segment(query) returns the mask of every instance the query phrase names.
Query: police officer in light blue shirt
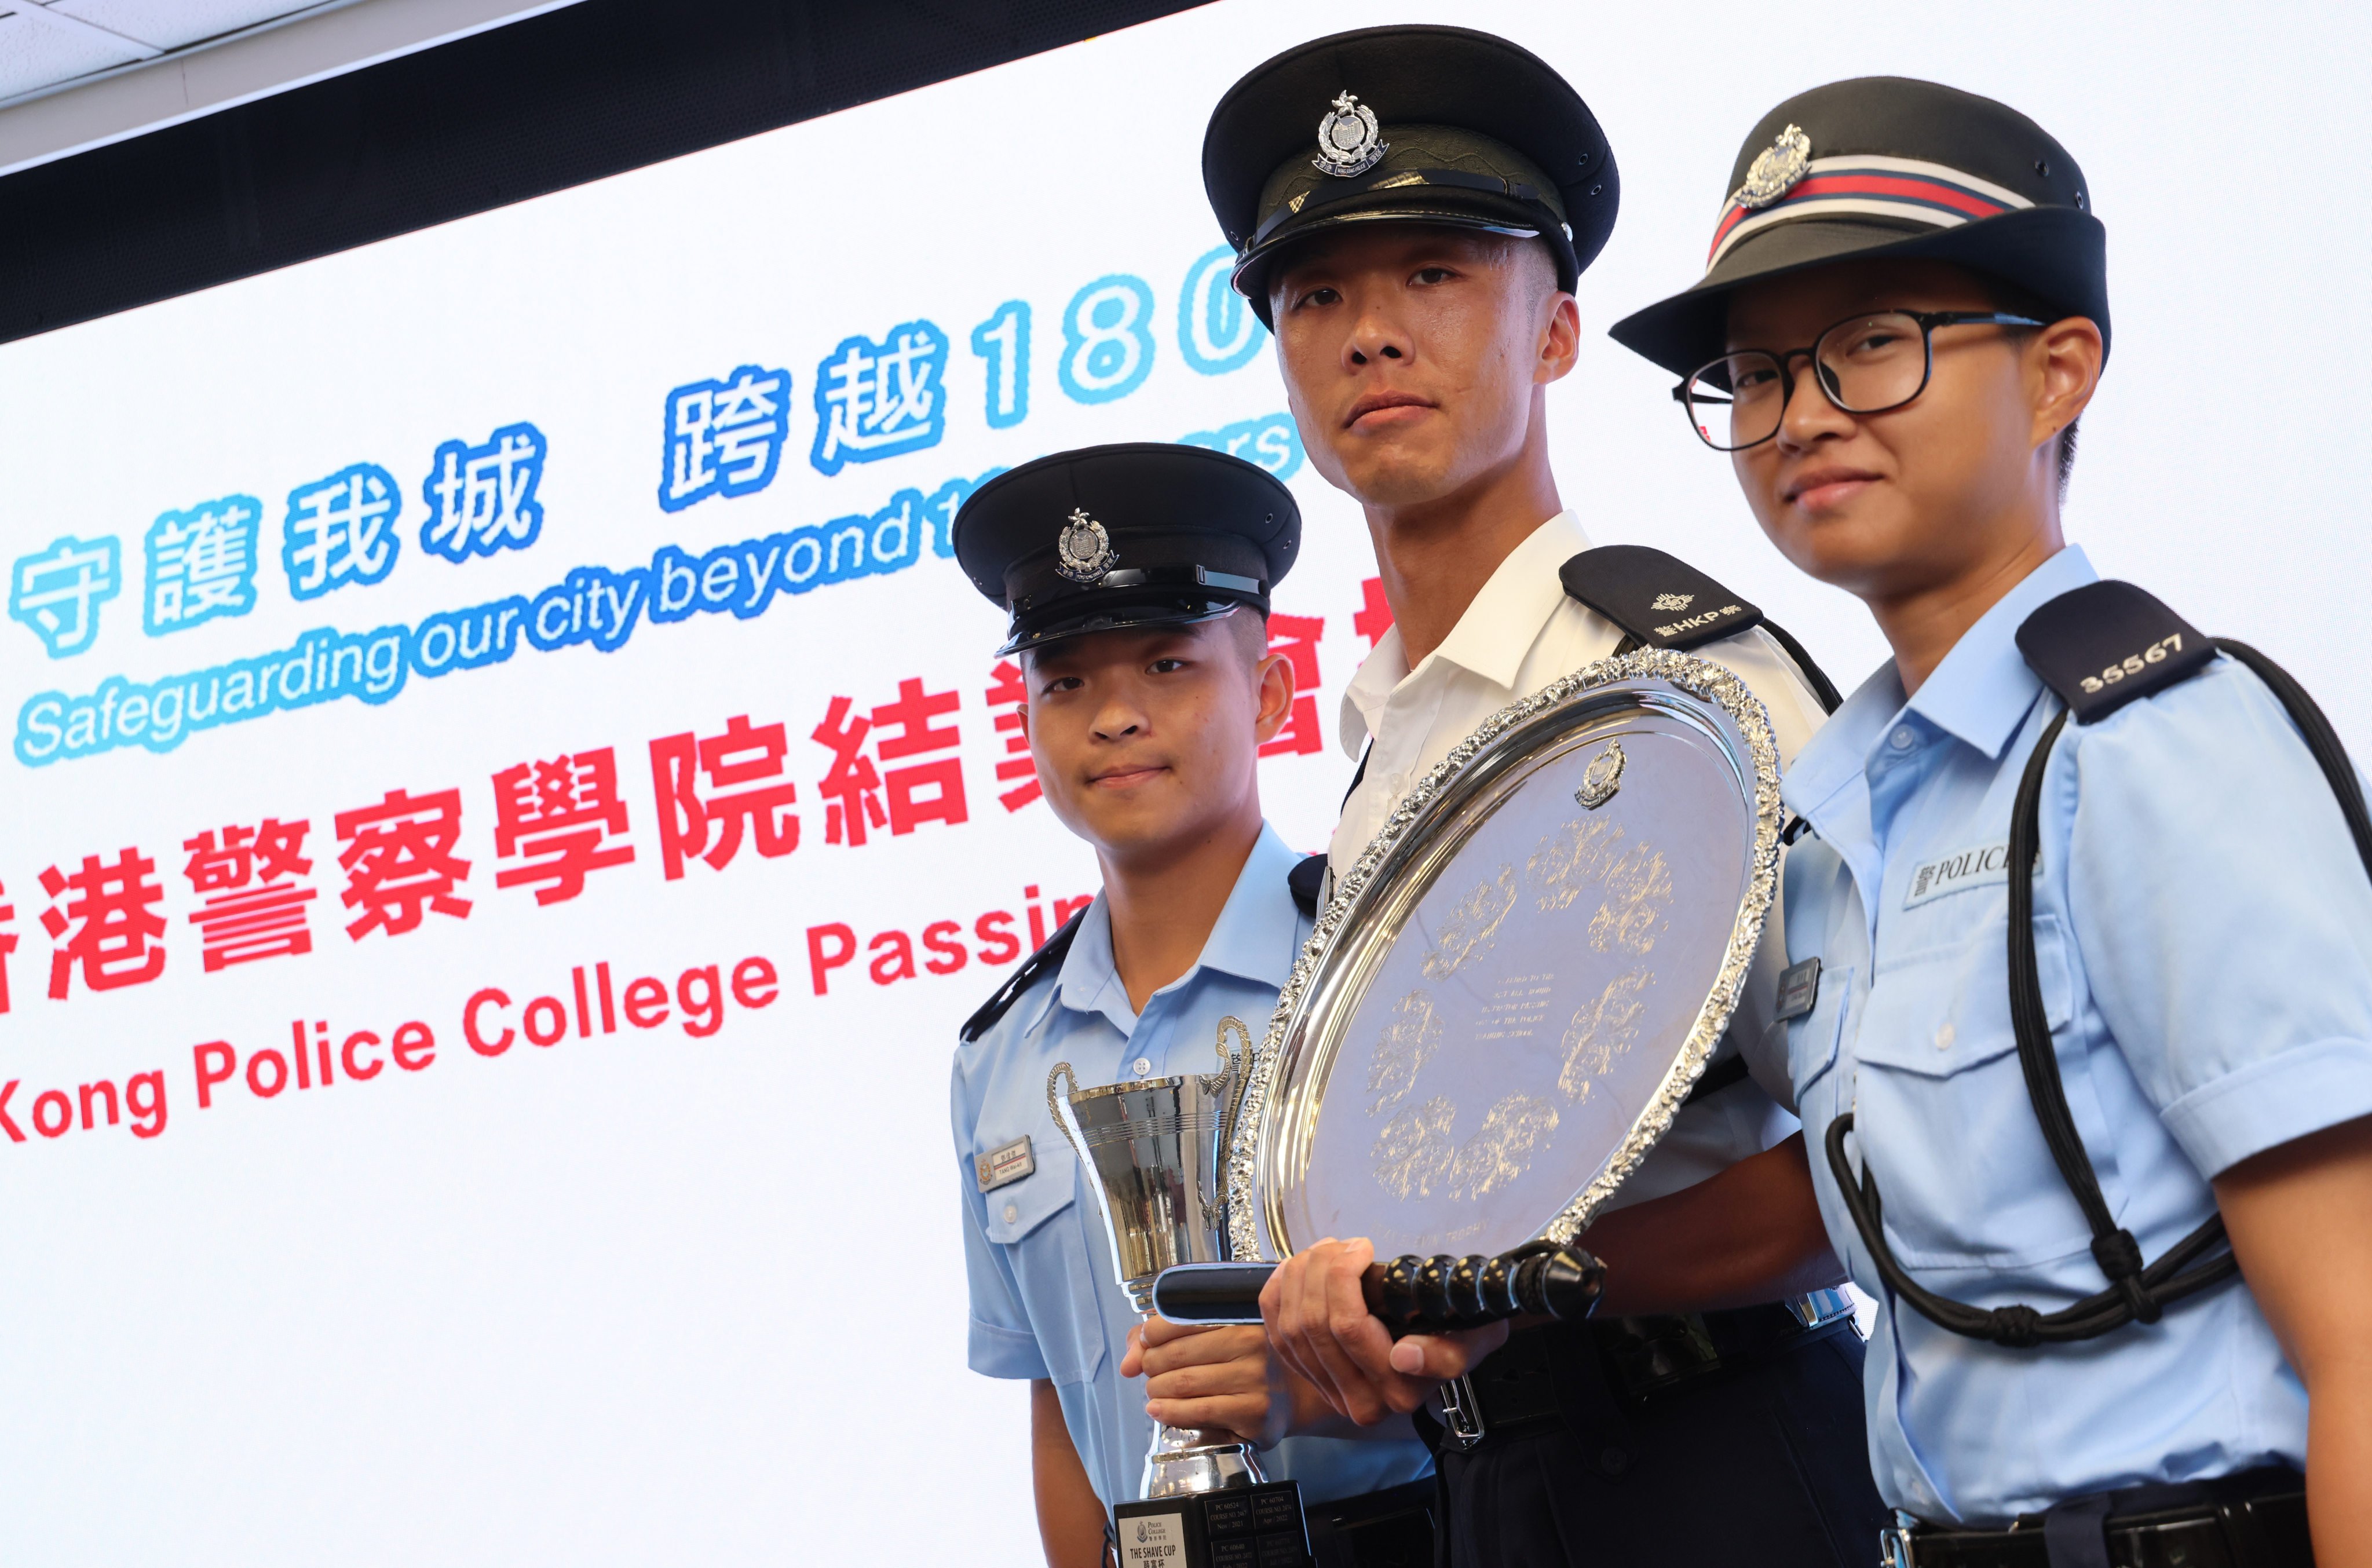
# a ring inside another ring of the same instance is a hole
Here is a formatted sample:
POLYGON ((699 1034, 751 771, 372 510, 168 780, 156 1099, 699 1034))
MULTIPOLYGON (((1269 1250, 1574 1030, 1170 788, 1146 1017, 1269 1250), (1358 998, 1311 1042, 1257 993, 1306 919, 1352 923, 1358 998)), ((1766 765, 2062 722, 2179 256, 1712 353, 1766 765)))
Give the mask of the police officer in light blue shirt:
POLYGON ((1015 469, 975 492, 954 527, 958 560, 983 593, 1008 610, 1029 693, 1025 714, 1040 783, 1053 811, 1097 849, 1105 886, 965 1027, 954 1063, 951 1108, 971 1290, 970 1364, 978 1373, 1033 1382, 1033 1456, 1041 1534, 1056 1568, 1099 1562, 1106 1510, 1136 1495, 1155 1414, 1176 1427, 1227 1427, 1263 1443, 1268 1475, 1298 1481, 1321 1565, 1430 1562, 1430 1456, 1413 1435, 1277 1437, 1322 1402, 1272 1368, 1258 1328, 1158 1333, 1151 1346, 1130 1342, 1139 1318, 1122 1289, 1086 1173, 1048 1109, 1049 1070, 1067 1062, 1080 1086, 1215 1071, 1222 1020, 1237 1019, 1258 1037, 1312 924, 1288 877, 1302 862, 1261 819, 1256 779, 1257 748, 1285 723, 1293 695, 1289 664, 1266 653, 1267 595, 1297 548, 1298 516, 1290 494, 1259 467, 1203 448, 1135 444, 1060 454, 1015 469))
POLYGON ((1884 1541, 1889 1562, 1950 1568, 2108 1568, 2109 1563, 2362 1564, 2372 1561, 2372 1364, 2364 1350, 2372 1271, 2372 843, 2358 778, 2309 699, 2254 649, 2210 639, 2135 587, 2103 581, 2059 528, 2075 428, 2108 353, 2102 229, 2076 162, 2033 122, 1997 103, 1926 83, 1882 78, 1833 84, 1779 105, 1747 140, 1701 284, 1617 325, 1615 336, 1682 377, 1677 394, 1701 443, 1728 454, 1763 530, 1797 566, 1863 598, 1895 652, 1790 763, 1782 799, 1796 817, 1785 890, 1789 966, 1766 1051, 1785 1053, 1831 1239, 1878 1308, 1866 1368, 1872 1470, 1900 1522, 1884 1541))

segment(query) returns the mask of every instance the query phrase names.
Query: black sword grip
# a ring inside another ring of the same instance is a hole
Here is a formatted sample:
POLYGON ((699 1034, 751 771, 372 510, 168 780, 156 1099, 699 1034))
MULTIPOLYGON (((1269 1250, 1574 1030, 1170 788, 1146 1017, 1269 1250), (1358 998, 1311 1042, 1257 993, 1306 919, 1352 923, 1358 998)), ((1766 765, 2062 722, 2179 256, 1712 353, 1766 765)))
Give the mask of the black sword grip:
MULTIPOLYGON (((1602 1289, 1605 1267, 1587 1251, 1537 1242, 1498 1257, 1405 1256, 1367 1267, 1361 1281, 1366 1304, 1394 1335, 1475 1328, 1523 1315, 1577 1321, 1593 1311, 1602 1289)), ((1276 1265, 1265 1263, 1209 1263, 1175 1266, 1158 1275, 1150 1295, 1155 1312, 1174 1322, 1200 1324, 1259 1324, 1259 1293, 1276 1265)))
POLYGON ((1590 1315, 1601 1294, 1605 1273, 1603 1263, 1584 1250, 1539 1242, 1496 1257, 1405 1256, 1368 1268, 1363 1284, 1367 1308, 1396 1335, 1469 1329, 1526 1315, 1576 1321, 1590 1315))

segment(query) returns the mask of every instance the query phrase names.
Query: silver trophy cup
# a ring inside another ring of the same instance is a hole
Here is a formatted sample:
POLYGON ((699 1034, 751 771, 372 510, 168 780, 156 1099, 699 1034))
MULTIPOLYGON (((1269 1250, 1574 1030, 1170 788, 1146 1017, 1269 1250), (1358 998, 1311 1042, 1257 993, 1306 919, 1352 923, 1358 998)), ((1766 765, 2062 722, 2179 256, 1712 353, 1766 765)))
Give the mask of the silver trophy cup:
MULTIPOLYGON (((1218 1027, 1218 1073, 1134 1081, 1081 1090, 1067 1062, 1052 1069, 1047 1089, 1050 1110, 1094 1179, 1091 1187, 1110 1240, 1118 1282, 1140 1312, 1150 1316, 1152 1284, 1163 1269, 1180 1263, 1223 1260, 1225 1160, 1250 1054, 1250 1037, 1242 1021, 1228 1016, 1218 1027), (1232 1029, 1240 1043, 1231 1053, 1227 1038, 1232 1029)), ((1182 1430, 1157 1423, 1141 1478, 1140 1497, 1154 1499, 1257 1485, 1266 1481, 1250 1446, 1226 1434, 1182 1430)))

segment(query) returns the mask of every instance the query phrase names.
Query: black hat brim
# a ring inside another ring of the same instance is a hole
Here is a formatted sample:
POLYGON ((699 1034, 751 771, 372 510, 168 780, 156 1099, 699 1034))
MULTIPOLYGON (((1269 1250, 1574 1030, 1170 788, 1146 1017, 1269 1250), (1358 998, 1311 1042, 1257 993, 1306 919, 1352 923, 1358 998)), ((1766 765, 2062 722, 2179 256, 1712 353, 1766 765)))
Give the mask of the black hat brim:
POLYGON ((1403 190, 1380 192, 1347 202, 1318 217, 1285 228, 1239 256, 1231 274, 1231 285, 1245 296, 1264 325, 1273 330, 1267 273, 1283 252, 1310 239, 1336 233, 1347 226, 1380 222, 1405 222, 1525 238, 1539 238, 1548 242, 1559 271, 1559 286, 1570 290, 1578 277, 1579 264, 1566 228, 1543 209, 1535 210, 1506 197, 1434 187, 1413 192, 1403 190))
POLYGON ((1774 226, 1741 241, 1696 285, 1617 321, 1609 331, 1614 340, 1677 376, 1688 375, 1727 351, 1728 299, 1742 285, 1852 260, 1943 260, 1999 279, 2038 297, 2067 315, 2090 318, 2108 342, 2110 322, 2104 286, 2105 226, 2088 213, 2069 207, 2037 206, 1944 228, 1852 215, 1811 217, 1774 226))
POLYGON ((1099 633, 1195 624, 1217 619, 1242 608, 1265 609, 1259 599, 1246 597, 1186 600, 1174 599, 1129 604, 1099 603, 1074 615, 1054 618, 1027 630, 1015 630, 994 654, 1000 657, 1062 641, 1099 633))

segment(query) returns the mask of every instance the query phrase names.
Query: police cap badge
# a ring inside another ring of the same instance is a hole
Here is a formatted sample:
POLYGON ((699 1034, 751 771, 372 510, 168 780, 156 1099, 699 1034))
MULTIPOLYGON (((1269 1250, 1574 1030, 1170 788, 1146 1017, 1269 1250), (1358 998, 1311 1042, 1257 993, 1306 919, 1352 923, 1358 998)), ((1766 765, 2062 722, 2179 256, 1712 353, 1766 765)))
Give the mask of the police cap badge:
POLYGON ((2004 282, 2059 314, 2089 317, 2109 337, 2104 227, 2095 216, 2082 172, 2068 151, 2026 116, 1999 102, 1936 83, 1899 77, 1868 77, 1831 83, 1790 99, 1767 113, 1739 146, 1701 279, 1690 288, 1615 323, 1611 337, 1677 375, 1687 375, 1726 350, 1729 295, 1743 284, 1845 260, 1913 258, 1951 261, 2004 282))
POLYGON ((1202 153, 1206 194, 1238 258, 1233 281, 1263 321, 1268 321, 1267 270, 1275 254, 1302 238, 1355 222, 1388 219, 1458 226, 1545 241, 1556 261, 1561 286, 1570 290, 1611 231, 1620 191, 1607 139, 1587 106, 1552 67, 1504 38, 1450 26, 1397 26, 1346 32, 1304 43, 1262 64, 1231 87, 1213 113, 1202 153), (1317 157, 1310 156, 1310 114, 1318 112, 1317 157))
POLYGON ((1007 470, 981 486, 959 508, 951 529, 958 563, 977 589, 1010 615, 1004 654, 1098 631, 1198 621, 1247 605, 1266 612, 1272 587, 1292 567, 1301 522, 1291 491, 1261 466, 1204 447, 1133 442, 1056 453, 1007 470))

